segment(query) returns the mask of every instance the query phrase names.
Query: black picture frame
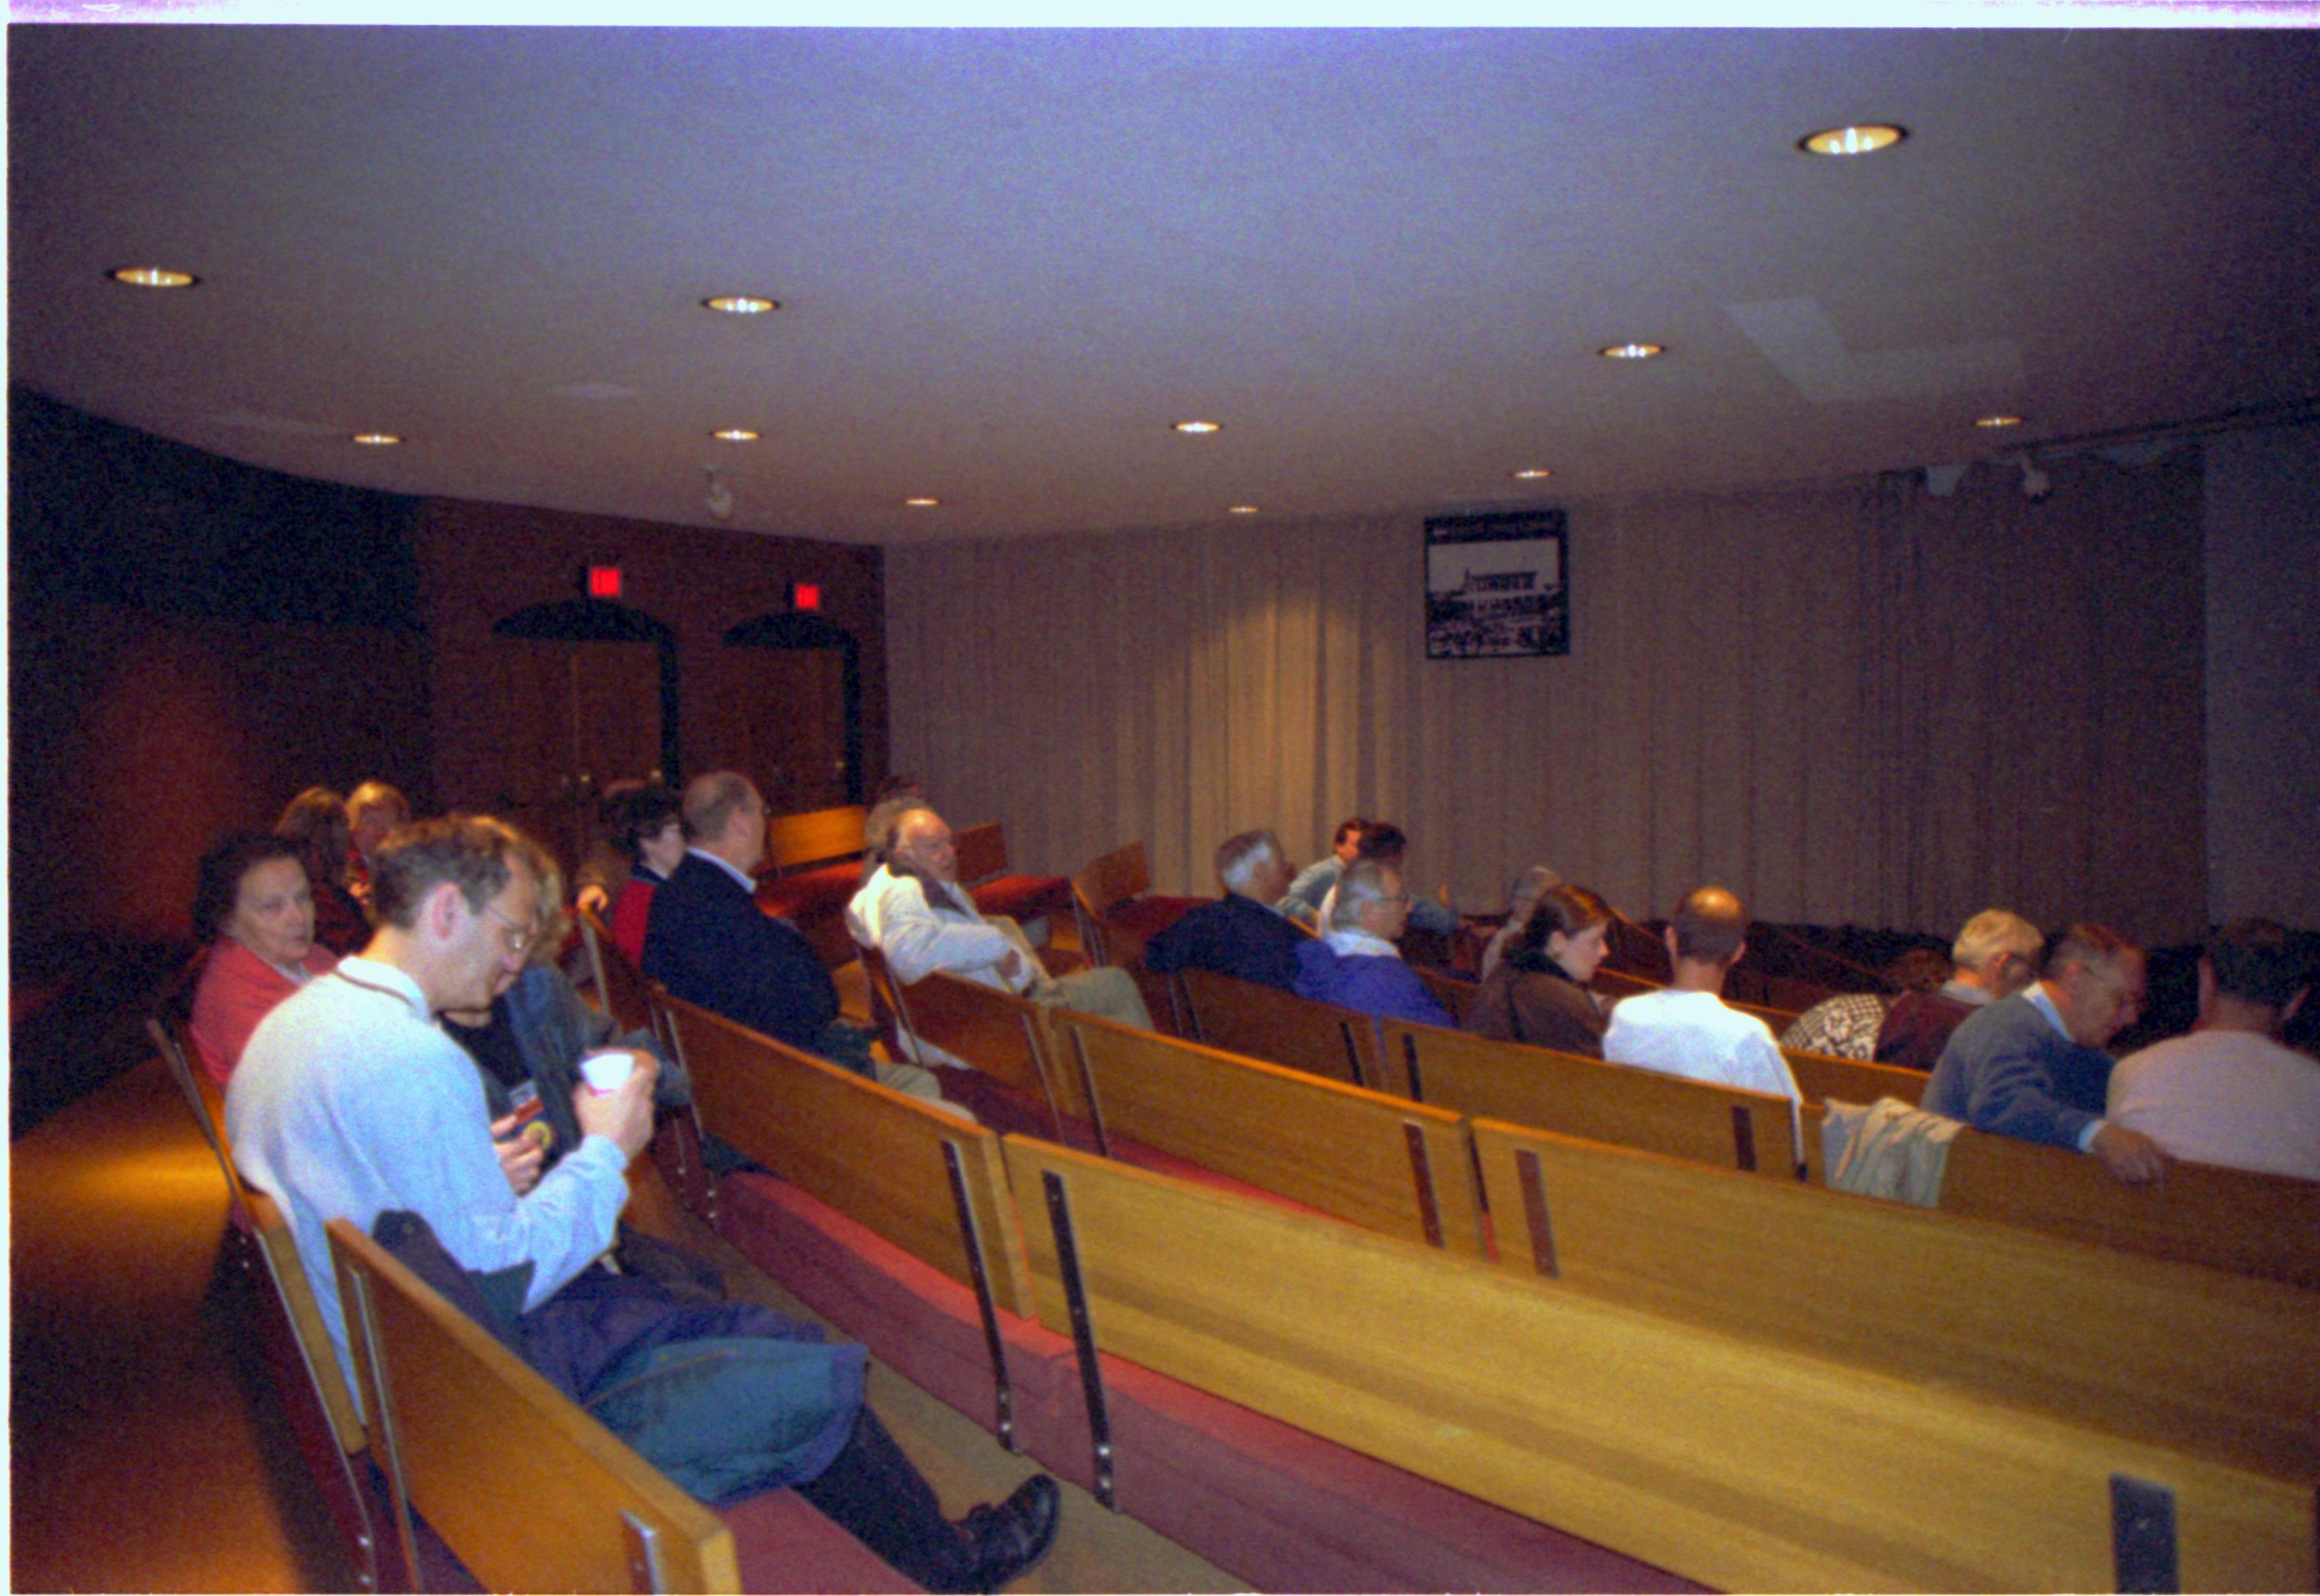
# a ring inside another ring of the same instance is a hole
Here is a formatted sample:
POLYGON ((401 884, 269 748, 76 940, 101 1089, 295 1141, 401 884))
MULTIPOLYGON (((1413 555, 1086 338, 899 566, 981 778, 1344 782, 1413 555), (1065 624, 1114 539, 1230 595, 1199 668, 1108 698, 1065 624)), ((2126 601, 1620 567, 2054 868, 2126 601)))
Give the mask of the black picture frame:
POLYGON ((1427 658, 1467 659, 1567 656, 1571 649, 1570 593, 1566 517, 1560 508, 1515 512, 1432 517, 1425 521, 1424 554, 1427 587, 1427 658))

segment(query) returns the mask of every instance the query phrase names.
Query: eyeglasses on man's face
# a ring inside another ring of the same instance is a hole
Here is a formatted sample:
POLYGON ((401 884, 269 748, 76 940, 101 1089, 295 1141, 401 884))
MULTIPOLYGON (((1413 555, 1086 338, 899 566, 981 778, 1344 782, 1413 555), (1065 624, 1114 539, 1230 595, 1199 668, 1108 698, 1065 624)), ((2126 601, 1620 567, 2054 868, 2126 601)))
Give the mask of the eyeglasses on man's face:
POLYGON ((485 912, 501 923, 500 939, 504 949, 511 956, 521 955, 528 949, 534 939, 534 932, 505 914, 494 904, 486 903, 484 907, 485 912))

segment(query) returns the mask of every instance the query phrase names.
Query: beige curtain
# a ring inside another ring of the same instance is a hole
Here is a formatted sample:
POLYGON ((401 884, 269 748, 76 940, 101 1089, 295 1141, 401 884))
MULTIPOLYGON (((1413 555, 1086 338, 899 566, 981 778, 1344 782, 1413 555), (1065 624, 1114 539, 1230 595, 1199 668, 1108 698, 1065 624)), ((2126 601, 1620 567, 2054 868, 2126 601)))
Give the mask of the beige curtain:
POLYGON ((1541 860, 1645 917, 1705 880, 1732 885, 1763 918, 1946 929, 1992 902, 2050 924, 2091 913, 2150 938, 2194 935, 2201 925, 2199 482, 2194 456, 2131 472, 2089 459, 2053 466, 2053 494, 2028 503, 2014 473, 1978 469, 1945 501, 1906 479, 1570 504, 1573 652, 1550 660, 1427 661, 1424 657, 1422 514, 894 548, 886 567, 894 767, 920 775, 956 822, 1003 819, 1018 866, 1068 873, 1120 842, 1142 838, 1162 890, 1210 891, 1209 852, 1234 830, 1272 824, 1299 857, 1314 857, 1342 814, 1390 817, 1412 834, 1412 884, 1473 910, 1500 909, 1508 880, 1541 860))

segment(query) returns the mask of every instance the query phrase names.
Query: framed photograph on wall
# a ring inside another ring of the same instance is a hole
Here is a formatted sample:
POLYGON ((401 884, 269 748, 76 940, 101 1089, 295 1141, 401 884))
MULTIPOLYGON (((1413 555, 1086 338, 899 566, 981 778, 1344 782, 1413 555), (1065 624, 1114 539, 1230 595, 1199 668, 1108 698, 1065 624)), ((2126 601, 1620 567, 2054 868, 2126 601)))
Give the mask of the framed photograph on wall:
POLYGON ((1565 517, 1556 510, 1430 518, 1425 521, 1427 659, 1483 658, 1569 655, 1570 615, 1565 517))

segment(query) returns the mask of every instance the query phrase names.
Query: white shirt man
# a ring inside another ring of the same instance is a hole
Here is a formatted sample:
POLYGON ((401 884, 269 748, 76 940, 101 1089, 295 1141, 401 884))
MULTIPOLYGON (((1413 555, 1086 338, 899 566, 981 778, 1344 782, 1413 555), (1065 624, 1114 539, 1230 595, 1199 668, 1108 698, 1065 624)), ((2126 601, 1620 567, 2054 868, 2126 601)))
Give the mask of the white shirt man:
POLYGON ((1687 895, 1664 934, 1675 972, 1667 988, 1623 999, 1613 1010, 1603 1044, 1606 1061, 1800 1100, 1800 1093, 1770 1029, 1760 1019, 1726 1006, 1718 996, 1726 971, 1745 954, 1747 917, 1737 897, 1721 888, 1703 887, 1687 895))
MULTIPOLYGON (((1006 992, 1150 1029, 1150 1015, 1128 972, 1110 967, 1078 972, 1058 980, 1048 974, 1012 921, 985 920, 956 880, 956 855, 951 830, 930 807, 906 812, 895 823, 890 861, 874 872, 847 906, 847 929, 858 946, 879 950, 897 984, 908 987, 938 970, 1006 992)), ((920 1064, 971 1065, 913 1038, 920 1064)))

